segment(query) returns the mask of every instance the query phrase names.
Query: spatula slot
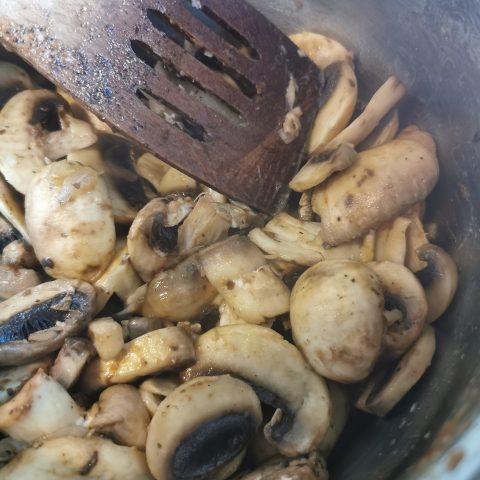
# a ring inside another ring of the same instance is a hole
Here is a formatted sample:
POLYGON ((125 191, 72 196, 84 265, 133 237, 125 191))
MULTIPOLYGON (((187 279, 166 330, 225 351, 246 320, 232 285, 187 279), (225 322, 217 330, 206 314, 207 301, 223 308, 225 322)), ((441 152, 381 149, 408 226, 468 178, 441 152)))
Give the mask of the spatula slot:
POLYGON ((233 107, 211 92, 205 89, 182 71, 177 70, 176 66, 167 62, 156 54, 147 44, 138 40, 131 40, 131 46, 136 55, 149 66, 153 68, 158 75, 167 77, 171 82, 184 90, 193 98, 201 102, 208 108, 221 115, 227 120, 237 127, 245 127, 247 123, 246 119, 233 107))
MULTIPOLYGON (((147 9, 147 17, 155 28, 165 35, 176 44, 181 47, 199 61, 216 72, 224 73, 230 77, 241 92, 249 98, 254 98, 257 94, 257 89, 255 85, 243 75, 232 68, 230 68, 219 60, 210 52, 197 43, 187 32, 185 32, 166 15, 159 11, 152 9, 147 9)), ((203 23, 223 38, 226 34, 230 39, 224 38, 240 52, 244 54, 248 49, 245 45, 240 42, 226 30, 216 26, 215 22, 198 9, 193 7, 189 0, 185 0, 185 5, 189 6, 189 10, 203 23)), ((253 48, 252 51, 256 52, 253 48)))
POLYGON ((192 138, 198 141, 204 142, 208 140, 208 135, 204 128, 190 118, 183 112, 163 99, 156 95, 146 89, 136 89, 136 95, 149 109, 171 125, 186 133, 192 138))
POLYGON ((195 17, 238 50, 244 56, 257 60, 260 58, 258 51, 251 45, 249 41, 245 38, 236 30, 226 23, 223 19, 219 17, 199 0, 184 0, 185 8, 191 12, 195 17))

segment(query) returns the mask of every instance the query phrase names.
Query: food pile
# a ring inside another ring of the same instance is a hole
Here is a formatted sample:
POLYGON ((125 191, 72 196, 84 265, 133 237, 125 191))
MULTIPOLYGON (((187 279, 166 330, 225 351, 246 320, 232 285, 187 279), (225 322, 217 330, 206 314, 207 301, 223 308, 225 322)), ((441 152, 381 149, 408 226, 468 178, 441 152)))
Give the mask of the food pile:
POLYGON ((379 416, 387 415, 427 370, 435 353, 434 323, 452 302, 457 284, 457 268, 448 254, 434 243, 436 226, 423 224, 424 201, 436 183, 439 173, 433 136, 413 125, 401 127, 397 106, 406 89, 395 77, 389 77, 366 104, 359 102, 353 55, 337 42, 320 34, 305 32, 291 36, 302 54, 308 55, 321 69, 323 98, 308 140, 308 159, 290 184, 292 194, 287 210, 269 218, 202 185, 128 142, 63 92, 42 88, 21 68, 8 62, 0 62, 0 427, 0 479, 97 479, 218 480, 328 479, 327 459, 354 408, 379 416))

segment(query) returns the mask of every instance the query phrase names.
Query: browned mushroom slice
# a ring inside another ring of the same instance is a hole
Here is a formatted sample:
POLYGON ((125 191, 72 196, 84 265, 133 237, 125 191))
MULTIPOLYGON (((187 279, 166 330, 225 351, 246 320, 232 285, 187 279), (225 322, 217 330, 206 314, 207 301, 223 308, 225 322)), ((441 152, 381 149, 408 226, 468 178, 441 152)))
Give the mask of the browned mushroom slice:
POLYGON ((136 338, 125 344, 124 348, 120 354, 112 360, 106 361, 96 358, 85 369, 80 380, 80 388, 86 392, 93 392, 112 384, 130 382, 142 376, 177 370, 184 368, 195 361, 195 350, 191 338, 181 327, 167 327, 146 334, 136 338))
POLYGON ((428 264, 427 268, 417 273, 418 277, 424 286, 428 305, 427 322, 432 323, 443 314, 453 300, 458 284, 458 270, 456 265, 450 256, 441 248, 435 245, 428 243, 418 249, 419 258, 428 264))
POLYGON ((198 257, 194 255, 172 269, 158 273, 148 285, 143 311, 144 316, 158 317, 172 322, 189 321, 201 316, 217 295, 217 291, 210 283, 203 273, 198 257))
POLYGON ((367 377, 373 369, 381 351, 384 331, 383 308, 383 295, 380 280, 371 269, 359 262, 333 260, 319 263, 305 271, 296 283, 292 292, 290 316, 294 341, 315 371, 332 380, 347 383, 357 382, 367 377))
POLYGON ((112 438, 117 444, 134 447, 144 451, 147 437, 147 428, 150 421, 150 416, 142 402, 141 396, 135 387, 128 385, 115 385, 108 388, 101 393, 98 402, 95 403, 87 413, 85 422, 85 426, 95 431, 106 435, 112 438))
POLYGON ((298 350, 273 330, 257 325, 245 324, 213 328, 198 338, 195 345, 197 362, 183 373, 183 379, 190 379, 198 376, 228 373, 249 383, 255 390, 262 401, 274 407, 276 411, 264 429, 265 436, 283 455, 292 456, 308 453, 316 448, 326 435, 330 422, 331 408, 328 390, 323 380, 311 370, 298 350))
POLYGON ((417 339, 423 330, 426 322, 427 308, 427 302, 424 289, 413 273, 402 265, 391 262, 373 262, 368 265, 379 276, 385 295, 385 303, 386 311, 397 310, 398 316, 390 317, 393 321, 388 322, 389 316, 387 312, 387 327, 385 335, 385 346, 388 354, 396 357, 402 355, 417 339))
POLYGON ((45 358, 35 362, 24 365, 5 368, 0 369, 0 404, 3 404, 12 398, 23 385, 40 369, 47 371, 53 363, 51 357, 45 357, 45 358))
POLYGON ((329 479, 325 460, 317 453, 315 452, 305 457, 301 457, 293 459, 283 458, 277 458, 269 461, 251 472, 234 477, 234 480, 325 480, 329 479))
POLYGON ((275 274, 262 253, 254 244, 245 237, 239 236, 232 236, 226 240, 208 247, 199 253, 201 265, 208 280, 218 291, 234 313, 247 322, 259 324, 288 311, 290 293, 287 287, 275 274))
POLYGON ((0 365, 15 365, 28 363, 60 348, 66 338, 75 334, 84 328, 92 316, 95 306, 95 291, 90 284, 76 280, 59 280, 45 283, 26 290, 8 299, 0 304, 0 365))
POLYGON ((430 193, 438 178, 438 166, 433 139, 430 134, 411 127, 389 143, 359 153, 357 161, 349 169, 339 173, 315 189, 312 198, 312 209, 321 217, 321 230, 320 235, 327 244, 337 245, 362 236, 371 229, 395 218, 411 206, 422 200, 430 193))
POLYGON ((94 356, 95 352, 93 346, 89 340, 79 337, 70 337, 65 340, 63 345, 57 356, 50 372, 50 376, 66 389, 68 390, 74 386, 87 362, 94 356))
POLYGON ((384 370, 374 373, 372 377, 363 387, 361 395, 356 401, 355 406, 367 412, 380 416, 386 415, 419 380, 430 365, 435 351, 435 335, 433 327, 427 326, 423 333, 397 364, 393 365, 390 369, 384 370))
POLYGON ((21 389, 13 398, 0 407, 0 429, 5 432, 13 438, 30 443, 43 438, 64 435, 66 431, 83 435, 87 433, 86 429, 82 426, 82 411, 60 384, 47 375, 40 369, 21 389))
POLYGON ((39 445, 25 450, 19 454, 15 461, 11 462, 0 471, 0 480, 13 480, 40 479, 57 480, 91 478, 89 479, 106 479, 153 480, 147 466, 144 453, 134 448, 115 445, 112 441, 99 437, 81 438, 69 436, 44 441, 39 445))
POLYGON ((185 480, 194 478, 199 480, 206 479, 223 480, 231 476, 238 467, 245 453, 246 446, 261 422, 262 414, 259 400, 252 388, 246 383, 226 375, 214 377, 203 377, 195 378, 174 390, 159 406, 149 426, 146 449, 147 460, 150 470, 157 479, 185 480))

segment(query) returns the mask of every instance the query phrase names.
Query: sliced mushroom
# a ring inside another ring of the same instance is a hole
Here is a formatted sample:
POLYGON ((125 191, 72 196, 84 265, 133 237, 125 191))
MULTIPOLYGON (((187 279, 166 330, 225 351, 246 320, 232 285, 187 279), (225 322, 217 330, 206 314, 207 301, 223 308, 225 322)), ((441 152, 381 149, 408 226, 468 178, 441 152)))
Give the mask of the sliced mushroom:
POLYGON ((347 126, 353 114, 357 99, 357 82, 353 65, 353 55, 346 50, 344 46, 334 40, 323 35, 311 32, 302 32, 289 37, 320 69, 324 70, 326 81, 326 101, 320 108, 309 136, 308 152, 320 152, 330 140, 347 126))
POLYGON ((171 377, 153 377, 146 380, 139 385, 139 392, 142 400, 149 413, 153 416, 162 400, 175 390, 180 385, 180 381, 178 377, 169 376, 171 377))
POLYGON ((248 235, 249 239, 268 255, 269 260, 281 260, 294 263, 300 266, 310 266, 322 261, 330 259, 345 259, 358 260, 360 253, 360 243, 356 241, 351 242, 331 248, 325 248, 324 242, 320 235, 321 225, 317 222, 302 221, 282 212, 271 219, 263 229, 256 228, 250 231, 248 235))
POLYGON ((312 190, 306 190, 301 194, 299 201, 298 216, 300 220, 305 221, 314 221, 314 214, 311 205, 312 190))
POLYGON ((23 267, 29 269, 39 266, 39 265, 32 247, 23 240, 13 240, 3 248, 1 259, 2 263, 19 267, 23 267))
POLYGON ((26 290, 8 299, 0 304, 0 365, 15 365, 27 363, 60 348, 66 338, 75 334, 84 328, 91 318, 95 305, 95 293, 93 287, 87 283, 76 280, 58 280, 45 283, 26 290))
POLYGON ((128 249, 124 241, 117 242, 114 256, 107 268, 100 277, 93 283, 97 293, 97 300, 96 313, 100 312, 105 306, 114 293, 125 303, 130 295, 131 295, 143 284, 133 267, 129 259, 128 249))
POLYGON ((401 314, 399 319, 387 325, 385 336, 385 345, 387 354, 397 357, 404 353, 417 339, 423 330, 425 325, 427 312, 427 302, 424 289, 413 273, 404 266, 394 262, 373 262, 368 264, 378 277, 385 292, 385 306, 387 310, 397 309, 401 314))
POLYGON ((0 471, 0 480, 24 480, 31 479, 44 480, 87 479, 110 479, 153 480, 147 466, 144 454, 136 449, 116 445, 109 440, 99 437, 79 438, 67 436, 42 442, 40 446, 26 449, 0 471))
POLYGON ((92 359, 95 354, 95 349, 89 340, 79 337, 70 337, 65 340, 61 349, 57 355, 55 362, 50 371, 50 376, 66 389, 68 390, 72 388, 78 380, 83 369, 88 362, 92 359))
POLYGON ((115 228, 108 191, 102 178, 91 168, 61 160, 44 167, 40 173, 34 177, 30 185, 25 199, 26 221, 32 244, 36 254, 46 272, 54 278, 76 278, 86 280, 94 280, 107 268, 114 253, 115 241, 115 228))
POLYGON ((159 271, 175 266, 181 259, 177 251, 178 227, 193 207, 193 203, 189 197, 176 197, 170 200, 158 198, 152 200, 139 212, 131 226, 127 239, 128 252, 132 263, 136 271, 144 281, 149 282, 159 271))
POLYGON ((458 284, 458 272, 456 264, 448 254, 441 248, 435 245, 428 243, 419 248, 417 252, 420 259, 428 264, 427 268, 417 273, 422 283, 425 287, 425 291, 428 307, 427 322, 431 323, 438 319, 446 310, 452 301, 454 297, 458 284))
POLYGON ((289 187, 298 192, 303 192, 320 184, 334 173, 344 170, 351 166, 357 160, 357 154, 352 145, 348 144, 341 144, 332 151, 327 151, 315 156, 311 157, 290 182, 289 187))
POLYGON ((377 230, 375 250, 375 261, 387 261, 404 264, 407 250, 407 231, 411 223, 410 219, 406 217, 397 217, 394 221, 384 226, 377 230))
POLYGON ((360 253, 360 260, 365 263, 367 263, 375 260, 375 256, 376 238, 377 235, 375 230, 370 230, 363 239, 361 248, 360 253))
POLYGON ((167 372, 184 368, 195 360, 195 351, 190 336, 180 327, 168 327, 156 330, 136 338, 125 344, 124 349, 115 359, 107 361, 96 358, 85 369, 80 380, 81 389, 88 393, 98 390, 112 384, 127 383, 143 376, 167 372))
POLYGON ((86 429, 81 426, 82 420, 82 411, 76 404, 64 388, 40 369, 21 389, 13 398, 0 407, 0 429, 15 439, 29 443, 44 438, 50 438, 64 434, 67 429, 79 435, 86 435, 86 429))
POLYGON ((339 173, 315 189, 312 198, 312 209, 321 217, 321 228, 320 235, 329 245, 337 245, 359 237, 383 223, 392 220, 414 204, 422 200, 430 193, 438 178, 438 166, 433 139, 428 133, 415 129, 409 129, 394 140, 384 145, 359 153, 357 162, 347 170, 339 173))
POLYGON ((232 218, 228 210, 227 204, 221 204, 214 202, 210 196, 206 194, 202 194, 198 199, 193 209, 178 229, 178 249, 181 254, 188 255, 227 237, 229 228, 232 222, 232 218))
POLYGON ((327 480, 329 478, 325 461, 320 454, 314 452, 307 456, 293 459, 281 458, 274 459, 259 467, 251 472, 234 477, 234 480, 327 480))
POLYGON ((93 320, 88 325, 88 334, 96 351, 101 359, 106 361, 114 359, 122 350, 124 346, 123 331, 122 326, 111 317, 106 317, 93 320))
POLYGON ((41 282, 39 275, 34 270, 22 268, 14 265, 0 264, 0 300, 5 300, 27 289, 40 284, 41 282))
POLYGON ((344 386, 332 381, 328 381, 327 384, 331 400, 332 408, 332 412, 330 426, 327 434, 317 449, 326 457, 329 455, 341 434, 347 422, 351 408, 351 404, 346 390, 344 386))
POLYGON ((392 108, 379 123, 379 124, 363 142, 362 141, 358 147, 359 152, 360 151, 379 146, 389 142, 394 139, 398 132, 399 128, 399 117, 397 108, 392 108))
MULTIPOLYGON (((339 145, 347 143, 355 146, 365 139, 377 126, 381 120, 396 104, 406 94, 406 87, 395 77, 391 75, 375 93, 360 115, 343 130, 332 139, 328 143, 324 148, 326 150, 331 150, 338 147, 339 145)), ((318 153, 318 148, 312 154, 318 153)))
POLYGON ((9 223, 0 215, 0 251, 3 256, 3 251, 11 242, 18 241, 21 237, 20 233, 9 223))
POLYGON ((265 436, 282 454, 290 457, 311 452, 321 443, 327 432, 330 423, 331 407, 328 391, 323 379, 314 373, 309 367, 298 350, 274 331, 257 325, 245 324, 213 328, 199 337, 195 346, 197 362, 183 373, 183 378, 187 380, 198 376, 228 373, 249 383, 263 401, 277 409, 264 430, 265 436))
POLYGON ((229 477, 238 467, 245 453, 246 446, 261 422, 262 414, 259 400, 252 388, 244 382, 226 375, 214 377, 202 377, 193 379, 176 389, 160 404, 149 426, 146 449, 147 462, 154 477, 159 480, 204 479, 223 480, 229 477))
POLYGON ((13 193, 11 188, 4 179, 2 175, 0 175, 0 213, 20 234, 23 239, 28 242, 30 241, 27 231, 23 206, 19 202, 17 197, 13 193))
POLYGON ((203 250, 199 254, 201 264, 207 278, 213 286, 217 289, 234 313, 246 321, 252 323, 265 323, 266 320, 277 316, 288 311, 290 292, 284 283, 276 276, 259 249, 245 237, 233 236, 222 242, 213 245, 203 250))
POLYGON ((235 313, 224 301, 219 307, 219 311, 220 317, 218 321, 216 326, 221 327, 221 326, 232 325, 244 324, 248 323, 237 315, 235 313))
POLYGON ((155 276, 149 284, 142 313, 146 316, 158 317, 172 322, 189 321, 201 316, 218 294, 203 273, 198 256, 192 256, 178 265, 173 269, 161 272, 155 276))
POLYGON ((150 153, 144 153, 135 161, 135 169, 138 174, 152 184, 157 192, 161 195, 168 195, 173 193, 194 192, 197 188, 197 182, 181 172, 171 167, 161 160, 150 153))
POLYGON ((3 404, 12 398, 23 385, 40 369, 47 372, 52 364, 52 359, 49 357, 45 357, 44 359, 24 365, 0 369, 0 404, 3 404))
POLYGON ((418 252, 421 247, 429 243, 427 236, 424 229, 421 217, 421 207, 415 205, 407 215, 410 220, 411 221, 406 233, 407 245, 405 264, 412 272, 416 273, 427 267, 428 263, 426 261, 419 259, 418 252))
POLYGON ((318 263, 304 272, 295 284, 292 292, 290 318, 294 342, 302 352, 314 370, 323 376, 342 383, 350 383, 362 380, 370 374, 381 352, 384 329, 382 286, 377 276, 366 266, 359 262, 336 260, 318 263))
POLYGON ((35 87, 33 81, 25 70, 15 64, 8 62, 0 62, 0 109, 6 104, 8 100, 23 90, 33 89, 35 87))
POLYGON ((108 388, 101 393, 99 399, 86 414, 85 426, 96 432, 104 434, 112 438, 117 444, 134 447, 144 451, 147 435, 147 428, 150 421, 150 416, 143 404, 139 392, 135 387, 128 385, 115 385, 108 388))
POLYGON ((74 118, 66 112, 67 103, 53 91, 45 90, 26 90, 16 95, 8 101, 0 113, 0 131, 3 131, 0 146, 0 170, 7 181, 19 192, 25 194, 35 173, 40 172, 46 163, 46 159, 57 160, 71 151, 86 147, 96 142, 96 135, 88 124, 74 118))
POLYGON ((430 365, 435 351, 435 335, 433 327, 427 326, 422 334, 397 364, 386 370, 380 371, 373 375, 371 379, 363 388, 363 392, 357 400, 355 406, 367 412, 380 416, 386 415, 420 379, 430 365))
POLYGON ((124 340, 127 342, 152 331, 163 328, 167 326, 171 326, 171 323, 154 317, 132 317, 134 318, 125 319, 120 322, 122 327, 124 340))

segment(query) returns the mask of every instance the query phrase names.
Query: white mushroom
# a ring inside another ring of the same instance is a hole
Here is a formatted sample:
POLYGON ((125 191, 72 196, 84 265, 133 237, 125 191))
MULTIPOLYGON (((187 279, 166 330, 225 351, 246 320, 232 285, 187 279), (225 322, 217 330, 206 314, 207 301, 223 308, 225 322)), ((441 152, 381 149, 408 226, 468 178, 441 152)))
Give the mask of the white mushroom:
POLYGON ((398 356, 404 353, 417 339, 423 330, 425 325, 427 312, 427 302, 424 289, 413 273, 401 264, 390 262, 373 262, 368 265, 376 274, 380 280, 385 297, 385 305, 386 313, 390 310, 395 310, 399 313, 399 317, 393 316, 393 321, 387 321, 387 328, 385 334, 385 346, 387 355, 398 356))
POLYGON ((166 321, 155 317, 132 317, 120 321, 122 327, 124 340, 127 342, 152 331, 163 328, 168 326, 172 326, 171 322, 166 321))
POLYGON ((89 340, 79 337, 70 337, 65 340, 62 347, 58 353, 54 363, 50 371, 50 376, 67 390, 71 389, 77 381, 85 365, 92 359, 95 354, 95 350, 89 340))
POLYGON ((140 384, 139 388, 139 392, 142 400, 149 413, 153 416, 162 400, 175 390, 180 384, 179 378, 175 376, 170 376, 168 377, 151 377, 140 384))
POLYGON ((93 320, 88 325, 88 334, 96 351, 101 359, 106 361, 114 359, 122 350, 124 346, 123 333, 122 326, 111 317, 106 317, 93 320))
POLYGON ((291 457, 315 450, 325 437, 330 423, 331 407, 328 391, 323 379, 313 372, 295 346, 285 340, 275 331, 258 325, 246 324, 213 328, 199 337, 195 345, 197 360, 195 364, 181 375, 187 380, 198 376, 228 373, 249 383, 255 390, 260 399, 276 409, 272 417, 264 429, 265 437, 284 455, 291 457))
POLYGON ((357 82, 353 65, 353 55, 349 52, 339 43, 332 39, 320 34, 309 32, 302 32, 289 37, 320 69, 325 70, 326 84, 326 99, 316 116, 308 141, 308 153, 320 152, 330 140, 347 126, 353 114, 357 99, 357 82))
POLYGON ((360 253, 360 244, 357 240, 330 248, 325 248, 324 242, 320 235, 321 227, 319 222, 302 221, 282 212, 271 219, 262 229, 256 228, 250 231, 248 235, 249 239, 268 255, 268 260, 275 260, 280 259, 287 262, 293 262, 300 266, 310 266, 322 261, 330 259, 345 259, 358 260, 360 253))
POLYGON ((135 169, 140 176, 152 184, 157 192, 161 195, 168 195, 173 193, 194 192, 197 188, 197 182, 181 172, 171 167, 161 160, 150 153, 144 153, 135 161, 135 169))
POLYGON ((164 271, 157 274, 148 285, 147 293, 143 307, 143 316, 158 317, 172 322, 189 321, 201 316, 209 307, 217 295, 216 291, 205 276, 202 270, 198 256, 194 255, 188 258, 173 269, 164 271))
POLYGON ((115 249, 115 253, 109 265, 99 278, 94 282, 94 286, 97 293, 96 306, 96 313, 100 312, 115 293, 125 304, 130 296, 143 284, 133 267, 129 259, 128 249, 125 241, 117 241, 115 249))
POLYGON ((47 372, 52 363, 52 359, 49 357, 45 357, 44 359, 24 365, 4 368, 0 369, 0 404, 3 404, 12 398, 23 385, 40 369, 47 372))
POLYGON ((399 128, 399 117, 397 108, 394 108, 385 115, 378 125, 365 140, 358 145, 358 150, 360 151, 379 146, 389 142, 394 139, 398 132, 399 128))
POLYGON ((26 90, 16 95, 8 101, 0 113, 0 131, 2 131, 0 146, 0 170, 7 181, 19 192, 25 194, 35 173, 40 172, 46 163, 46 159, 57 160, 71 151, 86 147, 96 142, 96 135, 88 124, 74 118, 66 112, 66 102, 54 92, 47 90, 26 90))
POLYGON ((418 249, 418 253, 420 260, 427 262, 427 268, 417 273, 421 281, 424 285, 428 307, 427 322, 431 323, 438 319, 445 311, 453 300, 458 284, 458 272, 456 264, 448 254, 441 248, 432 244, 428 243, 418 249))
POLYGON ((42 442, 40 446, 24 450, 12 461, 0 471, 0 480, 22 480, 33 479, 40 480, 107 479, 153 480, 147 466, 144 454, 135 449, 116 445, 109 440, 97 437, 84 438, 68 437, 63 437, 42 442))
MULTIPOLYGON (((365 139, 377 126, 381 120, 395 105, 406 93, 406 87, 395 77, 391 75, 375 93, 360 115, 343 130, 327 143, 323 150, 331 150, 338 147, 339 145, 347 143, 355 146, 365 139)), ((314 154, 322 151, 317 148, 312 153, 314 154)))
POLYGON ((392 222, 377 229, 375 251, 375 261, 387 261, 404 264, 407 250, 407 231, 411 223, 410 219, 406 217, 398 217, 392 222))
POLYGON ((109 387, 101 393, 99 399, 86 414, 85 426, 96 432, 104 434, 112 438, 117 444, 134 447, 144 451, 147 435, 147 428, 150 421, 150 415, 143 404, 139 392, 135 387, 121 384, 109 387))
POLYGON ((136 338, 125 344, 124 349, 114 360, 105 361, 98 358, 94 359, 85 369, 80 380, 80 388, 87 392, 92 392, 113 384, 130 382, 140 377, 165 372, 181 369, 195 361, 195 351, 190 336, 180 327, 168 327, 156 330, 136 338))
POLYGON ((261 422, 262 414, 259 400, 253 390, 248 384, 227 375, 213 377, 202 377, 193 379, 177 388, 160 404, 149 426, 146 449, 147 463, 156 480, 210 479, 215 480, 223 480, 229 477, 238 467, 245 453, 246 446, 261 422))
POLYGON ((28 231, 36 254, 46 272, 55 278, 75 278, 87 280, 93 280, 100 275, 110 262, 114 252, 115 242, 115 229, 110 199, 104 182, 94 169, 62 160, 46 166, 32 180, 25 199, 26 219, 28 231))
POLYGON ((24 240, 28 242, 30 241, 28 236, 23 207, 18 200, 18 198, 13 193, 11 188, 4 179, 2 175, 0 175, 0 213, 21 235, 24 240))
POLYGON ((320 236, 330 245, 337 245, 362 236, 370 230, 385 222, 392 220, 411 206, 424 199, 434 187, 438 177, 438 166, 433 139, 430 134, 411 127, 399 135, 397 139, 378 147, 358 153, 358 160, 347 170, 339 173, 315 189, 312 198, 312 209, 320 216, 321 222, 320 236))
POLYGON ((177 250, 178 226, 186 217, 193 207, 193 203, 189 197, 175 197, 171 199, 156 198, 151 201, 139 212, 130 228, 127 239, 127 244, 130 260, 136 271, 143 281, 148 282, 153 278, 155 274, 165 269, 175 266, 181 259, 177 250))
POLYGON ((268 319, 273 318, 288 311, 290 293, 287 287, 274 273, 259 249, 245 237, 233 236, 222 242, 213 245, 203 250, 199 254, 201 264, 207 278, 213 286, 217 289, 234 313, 246 321, 252 323, 264 323, 268 319))
POLYGON ((22 268, 14 265, 0 264, 0 301, 5 300, 27 289, 40 284, 41 282, 39 275, 34 270, 22 268))
POLYGON ((318 185, 323 182, 334 173, 344 170, 351 166, 357 160, 357 154, 352 145, 348 144, 342 144, 330 151, 326 151, 312 157, 306 163, 289 183, 290 188, 298 192, 302 192, 318 185))
POLYGON ((296 283, 292 291, 290 318, 294 341, 315 371, 328 378, 339 382, 350 383, 362 380, 370 374, 381 352, 384 328, 383 313, 383 298, 382 287, 378 278, 369 268, 360 262, 344 261, 325 261, 317 264, 305 271, 296 283))
POLYGON ((13 265, 17 267, 23 267, 29 269, 40 266, 36 258, 32 247, 23 240, 13 240, 3 248, 1 259, 1 262, 8 265, 13 265))
POLYGON ((0 407, 0 429, 15 439, 30 443, 45 438, 51 438, 55 436, 64 435, 66 431, 80 435, 86 434, 86 430, 82 425, 82 411, 76 404, 64 388, 40 369, 30 380, 26 382, 18 393, 10 400, 0 407))
POLYGON ((422 376, 430 365, 435 351, 435 335, 433 327, 427 326, 423 333, 413 345, 405 354, 398 363, 385 370, 381 370, 373 375, 371 379, 364 385, 362 393, 355 403, 356 407, 379 416, 383 416, 387 414, 418 381, 422 376))

